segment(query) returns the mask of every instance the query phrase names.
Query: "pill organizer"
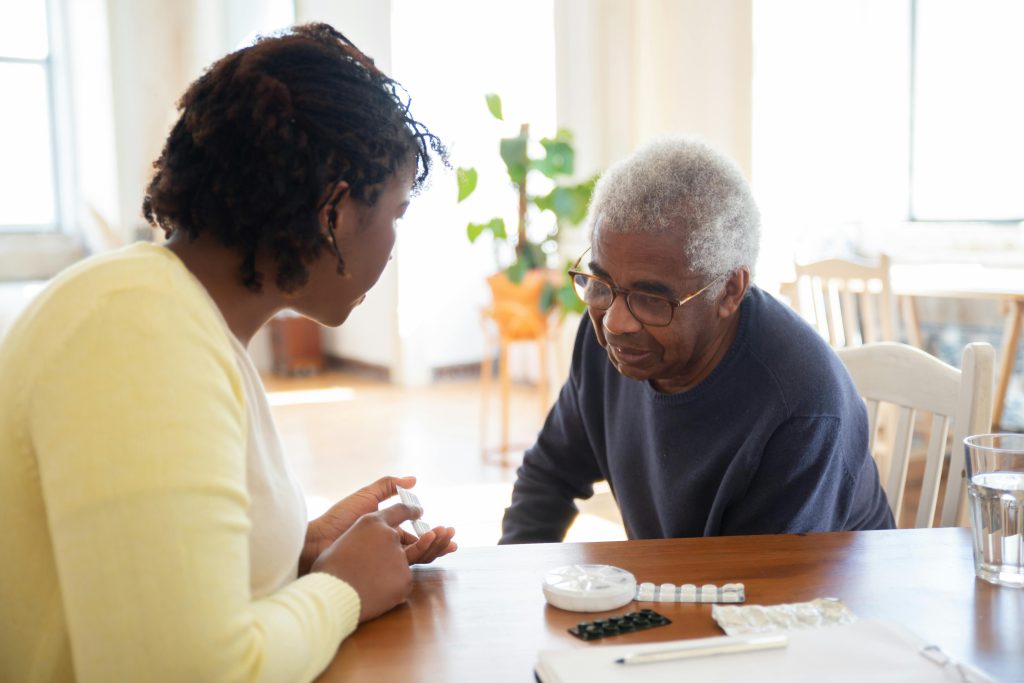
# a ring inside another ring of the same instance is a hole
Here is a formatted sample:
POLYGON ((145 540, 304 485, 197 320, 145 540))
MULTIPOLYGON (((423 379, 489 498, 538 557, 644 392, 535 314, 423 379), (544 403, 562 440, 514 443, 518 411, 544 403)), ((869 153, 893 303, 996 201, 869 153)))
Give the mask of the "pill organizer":
POLYGON ((678 586, 672 583, 664 583, 657 585, 651 582, 642 582, 636 589, 635 600, 645 602, 719 603, 740 603, 745 602, 745 588, 743 583, 727 583, 720 587, 713 584, 706 584, 699 586, 692 584, 683 584, 678 586))
POLYGON ((580 612, 597 612, 615 609, 633 601, 637 590, 635 577, 629 571, 609 565, 579 564, 560 567, 546 573, 542 581, 543 592, 548 603, 561 609, 580 612))

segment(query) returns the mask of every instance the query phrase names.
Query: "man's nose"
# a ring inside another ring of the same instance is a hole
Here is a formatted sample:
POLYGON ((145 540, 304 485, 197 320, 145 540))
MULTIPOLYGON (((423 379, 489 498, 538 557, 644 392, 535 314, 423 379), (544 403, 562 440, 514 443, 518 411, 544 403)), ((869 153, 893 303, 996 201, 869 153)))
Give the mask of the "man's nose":
POLYGON ((603 320, 603 325, 608 332, 614 335, 619 335, 639 332, 642 326, 628 309, 625 295, 617 294, 611 305, 605 313, 603 320))

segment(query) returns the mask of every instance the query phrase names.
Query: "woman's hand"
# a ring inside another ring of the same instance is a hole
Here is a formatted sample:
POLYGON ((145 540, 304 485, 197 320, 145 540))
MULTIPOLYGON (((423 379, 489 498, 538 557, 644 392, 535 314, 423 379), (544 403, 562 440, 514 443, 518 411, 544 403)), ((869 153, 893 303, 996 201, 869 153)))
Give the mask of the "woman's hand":
POLYGON ((348 583, 360 597, 360 622, 375 618, 406 600, 412 588, 412 574, 398 527, 404 521, 417 518, 422 511, 402 504, 398 504, 382 510, 362 515, 311 564, 310 571, 328 573, 348 583))
MULTIPOLYGON (((417 483, 414 476, 400 477, 384 477, 361 489, 337 503, 321 516, 309 523, 304 547, 299 560, 299 576, 309 573, 310 567, 323 551, 350 528, 363 515, 377 511, 380 504, 398 493, 396 487, 411 488, 417 483)), ((402 529, 398 530, 410 564, 417 563, 428 563, 441 556, 457 549, 457 544, 450 542, 455 529, 439 527, 418 539, 402 529)))
POLYGON ((458 547, 452 539, 455 532, 454 528, 448 527, 436 527, 417 538, 403 529, 399 529, 409 564, 425 564, 431 562, 437 558, 455 551, 458 547))

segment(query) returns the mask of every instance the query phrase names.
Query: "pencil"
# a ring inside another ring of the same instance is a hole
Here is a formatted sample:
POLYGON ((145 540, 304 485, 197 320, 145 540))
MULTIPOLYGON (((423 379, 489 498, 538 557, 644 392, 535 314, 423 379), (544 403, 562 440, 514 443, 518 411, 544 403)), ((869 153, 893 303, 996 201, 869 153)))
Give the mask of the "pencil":
POLYGON ((669 649, 649 651, 626 656, 615 660, 616 663, 627 665, 650 663, 696 657, 747 652, 784 647, 789 643, 785 635, 763 635, 741 638, 723 639, 719 642, 710 644, 706 641, 699 641, 669 649))

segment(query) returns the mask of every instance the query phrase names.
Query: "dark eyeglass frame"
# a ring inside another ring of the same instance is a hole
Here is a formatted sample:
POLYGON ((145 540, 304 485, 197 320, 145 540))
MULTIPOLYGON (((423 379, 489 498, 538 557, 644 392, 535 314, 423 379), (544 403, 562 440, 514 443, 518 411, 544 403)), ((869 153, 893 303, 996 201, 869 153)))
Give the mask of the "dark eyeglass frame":
POLYGON ((644 326, 655 327, 666 327, 670 325, 674 317, 675 310, 694 299, 730 274, 728 273, 720 275, 698 290, 680 299, 676 299, 639 290, 623 288, 619 287, 596 275, 578 270, 579 265, 583 258, 592 248, 588 247, 580 256, 568 271, 573 283, 573 290, 582 302, 590 306, 582 297, 575 284, 577 276, 596 281, 609 288, 613 297, 606 308, 594 307, 600 310, 609 310, 614 303, 615 297, 621 294, 625 299, 627 308, 632 316, 644 326), (664 323, 652 323, 642 320, 635 312, 630 302, 630 296, 633 294, 641 295, 649 298, 663 301, 671 306, 668 321, 664 323))

